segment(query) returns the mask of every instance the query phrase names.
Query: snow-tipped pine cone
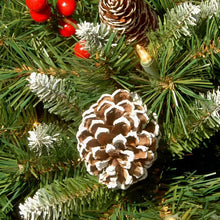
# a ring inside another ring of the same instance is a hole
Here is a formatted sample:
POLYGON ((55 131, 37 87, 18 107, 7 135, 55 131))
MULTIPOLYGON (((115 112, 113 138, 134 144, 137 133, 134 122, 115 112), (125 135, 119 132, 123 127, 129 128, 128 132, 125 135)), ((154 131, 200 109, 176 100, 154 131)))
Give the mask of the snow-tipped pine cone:
POLYGON ((119 90, 121 89, 115 91, 112 95, 108 94, 102 95, 99 100, 83 113, 83 118, 77 134, 78 144, 78 148, 80 155, 85 161, 87 171, 91 174, 99 177, 99 182, 106 184, 110 188, 115 188, 126 189, 132 184, 147 177, 147 170, 152 164, 156 158, 156 150, 158 146, 159 136, 159 125, 155 122, 156 115, 154 114, 154 119, 149 119, 146 113, 146 106, 142 106, 142 102, 137 95, 135 96, 131 94, 126 90, 119 90))
POLYGON ((106 24, 122 33, 126 35, 130 42, 137 40, 138 43, 143 45, 148 43, 147 33, 150 28, 154 30, 158 27, 158 19, 157 15, 144 0, 100 0, 99 5, 99 16, 101 21, 106 24))

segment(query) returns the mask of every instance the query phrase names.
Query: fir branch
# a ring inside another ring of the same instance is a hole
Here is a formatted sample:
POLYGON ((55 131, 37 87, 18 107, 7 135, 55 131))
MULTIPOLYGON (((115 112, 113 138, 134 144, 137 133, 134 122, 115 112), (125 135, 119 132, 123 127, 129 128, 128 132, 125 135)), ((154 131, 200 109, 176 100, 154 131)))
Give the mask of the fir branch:
MULTIPOLYGON (((2 99, 4 100, 0 100, 0 143, 8 143, 8 147, 0 149, 7 151, 6 152, 11 151, 9 142, 10 144, 17 146, 22 148, 20 149, 25 149, 26 142, 25 137, 26 134, 30 128, 30 124, 34 123, 34 122, 37 118, 37 114, 35 109, 31 106, 25 110, 15 109, 11 107, 11 103, 6 100, 2 99)), ((14 154, 16 155, 15 151, 14 154)))
POLYGON ((199 109, 200 107, 196 107, 192 104, 197 100, 201 102, 206 102, 206 99, 199 94, 201 92, 213 87, 211 80, 211 69, 208 60, 192 59, 192 51, 188 51, 184 49, 177 51, 175 46, 167 42, 165 51, 161 51, 158 62, 158 68, 160 71, 160 79, 151 77, 147 72, 141 72, 139 76, 134 74, 131 78, 136 86, 136 91, 140 93, 143 100, 152 111, 157 113, 158 116, 163 128, 163 139, 174 156, 176 154, 181 157, 186 152, 190 152, 195 148, 199 147, 200 142, 203 138, 212 136, 219 128, 219 124, 218 119, 210 116, 212 109, 202 113, 199 109))
POLYGON ((83 177, 77 177, 73 179, 71 178, 67 179, 62 182, 55 182, 45 188, 39 189, 33 198, 27 198, 24 204, 19 205, 20 210, 20 214, 25 220, 32 219, 40 219, 42 218, 46 220, 53 219, 71 219, 74 214, 81 215, 87 211, 91 209, 102 210, 103 207, 110 207, 113 202, 117 202, 116 198, 117 192, 110 191, 105 189, 103 185, 98 184, 96 178, 89 176, 83 177), (112 201, 111 204, 107 202, 112 201), (63 211, 65 208, 65 212, 63 211), (112 198, 112 200, 109 199, 112 198))
MULTIPOLYGON (((3 215, 9 215, 7 214, 13 211, 14 202, 22 195, 22 194, 27 192, 29 187, 27 183, 26 183, 20 179, 20 175, 22 172, 19 168, 17 161, 14 154, 8 153, 7 153, 1 150, 0 153, 1 157, 0 158, 0 206, 0 216, 3 215)), ((0 142, 2 148, 4 149, 4 145, 0 142)), ((32 186, 31 182, 30 185, 32 186)))
MULTIPOLYGON (((92 59, 84 61, 85 60, 80 59, 79 62, 75 64, 72 68, 77 69, 80 77, 74 78, 77 90, 81 92, 77 94, 79 95, 81 100, 87 99, 91 96, 96 97, 93 100, 93 102, 99 98, 98 94, 103 94, 107 92, 106 89, 112 91, 116 88, 120 87, 125 85, 122 83, 128 80, 128 71, 131 72, 135 71, 135 67, 139 62, 138 58, 132 45, 127 45, 126 43, 125 36, 118 37, 116 32, 111 33, 108 41, 103 49, 100 54, 96 52, 96 57, 92 59), (115 42, 118 44, 114 46, 115 42)), ((80 105, 83 104, 80 100, 80 105)))
POLYGON ((40 101, 43 101, 44 105, 44 106, 49 112, 54 114, 59 115, 67 121, 73 120, 74 118, 75 113, 76 109, 75 102, 76 97, 72 97, 71 95, 71 91, 69 91, 70 96, 69 94, 68 96, 68 91, 66 91, 66 84, 65 86, 66 81, 61 79, 56 79, 52 76, 46 76, 48 75, 33 72, 27 80, 29 81, 29 87, 33 93, 34 92, 39 97, 40 101))
POLYGON ((160 78, 158 79, 151 78, 148 73, 141 72, 140 76, 134 75, 130 77, 135 81, 137 91, 141 93, 143 98, 144 103, 146 103, 152 111, 152 112, 156 112, 160 120, 164 121, 165 125, 172 124, 173 120, 178 121, 179 126, 187 133, 184 123, 187 117, 186 110, 190 112, 192 111, 188 103, 196 99, 202 99, 202 97, 198 95, 199 91, 204 90, 210 87, 211 89, 212 84, 209 80, 210 77, 208 73, 209 67, 206 65, 201 66, 197 60, 191 60, 191 52, 180 50, 177 52, 172 44, 168 43, 166 46, 167 49, 161 53, 158 63, 160 71, 160 78), (150 78, 150 80, 146 78, 150 78))
POLYGON ((139 61, 134 49, 134 45, 130 44, 128 45, 124 35, 120 36, 117 35, 117 31, 113 33, 112 32, 107 43, 103 49, 101 54, 98 56, 97 61, 101 63, 97 66, 99 67, 98 72, 103 73, 103 71, 106 75, 105 78, 109 78, 115 80, 120 86, 120 80, 118 77, 119 75, 124 76, 127 78, 126 76, 128 71, 134 71, 135 68, 139 61))
POLYGON ((167 41, 171 42, 174 45, 179 45, 180 38, 181 40, 182 38, 185 42, 185 38, 191 36, 193 28, 194 27, 196 27, 197 23, 197 18, 200 12, 200 10, 199 6, 195 5, 190 2, 185 2, 177 5, 173 5, 173 8, 167 10, 166 14, 164 14, 163 18, 159 18, 158 28, 156 31, 152 31, 148 33, 148 37, 150 41, 150 43, 147 48, 149 48, 157 54, 161 51, 165 49, 166 45, 165 45, 167 41))
POLYGON ((204 1, 197 5, 187 1, 176 5, 172 8, 167 10, 166 14, 164 15, 162 20, 159 19, 159 27, 157 31, 153 33, 153 31, 148 34, 149 38, 153 45, 150 43, 149 48, 153 46, 158 50, 162 50, 165 46, 164 42, 169 41, 174 45, 180 46, 184 46, 185 40, 190 37, 195 33, 199 35, 201 31, 200 27, 209 19, 214 18, 218 18, 219 8, 219 0, 208 0, 204 1))
POLYGON ((174 126, 172 127, 170 126, 166 128, 165 133, 166 138, 168 141, 168 145, 172 153, 177 155, 181 157, 185 152, 191 153, 193 149, 198 148, 203 140, 209 138, 215 134, 220 129, 219 106, 220 106, 219 101, 219 90, 213 90, 213 92, 208 91, 207 95, 202 94, 201 96, 206 97, 208 100, 195 100, 195 103, 191 102, 191 108, 194 114, 189 114, 187 122, 185 123, 187 131, 188 131, 188 135, 186 135, 178 129, 178 124, 174 122, 174 126), (176 130, 173 130, 173 127, 176 128, 176 130))
MULTIPOLYGON (((196 58, 202 58, 203 62, 204 61, 209 57, 210 57, 210 60, 213 65, 216 63, 218 64, 218 57, 220 53, 220 39, 218 38, 219 39, 209 40, 211 41, 207 43, 205 42, 204 41, 200 47, 201 48, 196 49, 196 53, 193 56, 194 60, 196 58)), ((214 37, 215 39, 215 36, 214 37)))
POLYGON ((220 178, 216 177, 209 177, 215 175, 215 173, 204 175, 196 175, 193 173, 186 176, 174 177, 173 179, 173 183, 170 184, 170 188, 166 194, 164 198, 163 205, 163 209, 170 210, 171 214, 177 216, 181 219, 202 219, 206 220, 215 219, 214 217, 217 216, 220 210, 219 205, 220 194, 218 192, 220 189, 220 178))
MULTIPOLYGON (((76 141, 73 134, 70 134, 67 129, 60 134, 59 141, 54 143, 54 148, 50 150, 50 154, 46 156, 42 154, 40 158, 29 152, 27 145, 28 145, 27 140, 28 132, 37 120, 38 122, 36 113, 33 108, 20 111, 10 107, 10 103, 4 102, 1 99, 0 104, 0 148, 1 146, 0 156, 0 215, 8 215, 13 212, 16 201, 17 201, 25 195, 38 189, 39 185, 43 186, 50 183, 55 179, 61 180, 66 177, 73 176, 73 173, 78 172, 76 168, 80 161, 78 161, 78 152, 76 148, 76 141)), ((57 134, 57 127, 51 126, 46 129, 52 128, 47 132, 50 134, 57 134)), ((52 119, 45 114, 41 119, 45 121, 52 119)), ((79 171, 83 173, 82 169, 79 171)))
POLYGON ((145 201, 144 203, 136 204, 123 204, 116 206, 112 208, 114 210, 110 210, 111 212, 113 211, 113 213, 105 219, 137 219, 156 220, 161 220, 159 213, 158 207, 150 201, 145 201))
POLYGON ((175 1, 167 0, 147 0, 148 3, 150 3, 148 4, 152 6, 154 10, 156 10, 157 13, 162 16, 167 10, 173 8, 175 5, 176 0, 175 1))
POLYGON ((8 71, 5 70, 1 71, 0 69, 0 80, 3 79, 2 84, 4 85, 0 92, 0 99, 6 99, 9 104, 10 102, 10 107, 14 107, 15 110, 19 109, 21 111, 25 108, 32 108, 32 105, 34 100, 32 99, 34 96, 26 87, 27 82, 25 77, 26 73, 22 74, 23 73, 15 73, 15 71, 8 70, 8 71))
MULTIPOLYGON (((11 144, 10 149, 6 149, 11 153, 6 153, 1 150, 0 155, 1 153, 0 162, 0 213, 7 214, 15 209, 16 202, 23 199, 24 195, 33 194, 40 187, 50 184, 55 180, 61 181, 66 178, 76 176, 80 173, 81 175, 86 172, 79 163, 78 158, 73 158, 75 157, 69 146, 62 142, 65 148, 57 152, 62 159, 58 158, 61 161, 57 161, 57 155, 53 154, 51 157, 29 158, 30 155, 23 151, 19 150, 19 148, 11 144), (69 155, 70 159, 64 154, 66 153, 69 155), (65 160, 61 157, 64 156, 65 160)), ((6 147, 0 142, 3 149, 6 147)), ((73 144, 70 146, 73 147, 73 144)))

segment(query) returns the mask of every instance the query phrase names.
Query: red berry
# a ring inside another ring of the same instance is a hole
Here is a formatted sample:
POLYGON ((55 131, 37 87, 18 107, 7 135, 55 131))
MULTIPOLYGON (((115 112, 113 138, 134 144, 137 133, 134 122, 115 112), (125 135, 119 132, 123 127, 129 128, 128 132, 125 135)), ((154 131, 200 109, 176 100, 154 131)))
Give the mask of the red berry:
POLYGON ((59 22, 59 26, 62 26, 60 27, 59 28, 59 32, 62 36, 66 37, 70 37, 70 36, 75 34, 75 30, 76 31, 74 26, 76 25, 76 21, 74 19, 70 18, 65 18, 64 20, 60 20, 59 22))
POLYGON ((83 41, 79 41, 78 44, 77 42, 74 48, 74 52, 77 57, 82 58, 89 58, 91 56, 89 52, 85 49, 86 42, 85 40, 81 40, 83 41))
POLYGON ((26 0, 26 4, 29 9, 33 11, 39 11, 44 9, 44 8, 47 4, 47 0, 26 0))
POLYGON ((44 22, 50 18, 51 14, 51 10, 49 5, 45 5, 47 6, 42 10, 38 12, 31 10, 30 13, 31 16, 34 21, 39 22, 44 22))
POLYGON ((57 3, 57 9, 60 14, 64 16, 71 16, 74 12, 76 8, 76 4, 75 0, 58 0, 57 3))

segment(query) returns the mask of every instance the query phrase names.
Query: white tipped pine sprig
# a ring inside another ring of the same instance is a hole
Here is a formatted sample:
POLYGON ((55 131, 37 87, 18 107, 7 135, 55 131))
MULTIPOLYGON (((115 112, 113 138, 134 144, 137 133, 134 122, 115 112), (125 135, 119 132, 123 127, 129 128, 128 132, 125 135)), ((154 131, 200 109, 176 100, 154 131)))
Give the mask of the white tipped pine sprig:
POLYGON ((84 21, 83 23, 79 24, 78 23, 78 28, 76 31, 76 36, 81 40, 85 40, 86 42, 86 48, 90 50, 91 51, 99 51, 103 49, 108 41, 111 33, 111 29, 104 24, 95 24, 88 22, 84 21))
POLYGON ((166 28, 164 29, 169 32, 167 33, 172 33, 174 37, 176 40, 183 36, 188 37, 186 36, 191 36, 192 31, 193 27, 197 26, 200 22, 204 19, 210 18, 217 15, 219 11, 219 0, 209 0, 205 1, 201 1, 200 5, 195 5, 190 2, 185 2, 176 6, 170 10, 168 10, 164 17, 164 23, 161 25, 160 23, 160 29, 166 28))
POLYGON ((55 143, 59 142, 59 136, 60 134, 56 132, 55 126, 51 124, 48 125, 44 123, 40 124, 37 124, 33 129, 33 130, 28 132, 29 134, 28 141, 29 141, 28 145, 30 149, 34 151, 38 156, 41 156, 44 150, 45 148, 48 155, 50 151, 53 148, 55 143))
POLYGON ((181 37, 182 35, 186 36, 190 36, 191 35, 190 30, 190 28, 197 25, 197 18, 200 12, 200 7, 192 4, 193 3, 188 2, 184 2, 184 3, 178 5, 167 12, 164 17, 164 24, 171 28, 171 31, 175 38, 177 39, 181 37))
POLYGON ((49 102, 53 100, 55 98, 60 95, 63 95, 64 87, 64 86, 61 79, 55 79, 54 76, 50 76, 50 77, 44 74, 33 72, 27 80, 29 81, 29 87, 33 93, 34 91, 41 101, 45 102, 49 102))
POLYGON ((201 10, 200 14, 200 18, 203 19, 210 18, 217 14, 219 12, 219 8, 220 2, 219 0, 204 0, 206 1, 202 1, 200 5, 200 10, 201 10))
POLYGON ((216 88, 218 89, 212 91, 211 93, 210 90, 207 94, 207 99, 213 102, 214 106, 214 111, 212 112, 212 116, 217 117, 220 121, 220 87, 216 88))
POLYGON ((29 84, 28 85, 31 91, 35 93, 38 97, 44 104, 44 108, 48 109, 49 112, 54 114, 59 115, 66 121, 73 120, 74 113, 75 111, 74 102, 75 98, 73 97, 68 96, 65 94, 71 94, 71 91, 65 91, 66 85, 65 86, 66 81, 62 79, 57 79, 53 76, 47 76, 49 75, 33 72, 27 80, 28 80, 29 84))
POLYGON ((50 211, 48 206, 42 205, 43 197, 48 197, 47 200, 50 200, 48 196, 50 196, 49 195, 44 188, 40 188, 36 193, 33 198, 29 197, 26 199, 24 204, 19 203, 20 214, 23 219, 27 220, 38 219, 41 217, 42 219, 46 219, 46 217, 49 213, 49 211, 50 211))

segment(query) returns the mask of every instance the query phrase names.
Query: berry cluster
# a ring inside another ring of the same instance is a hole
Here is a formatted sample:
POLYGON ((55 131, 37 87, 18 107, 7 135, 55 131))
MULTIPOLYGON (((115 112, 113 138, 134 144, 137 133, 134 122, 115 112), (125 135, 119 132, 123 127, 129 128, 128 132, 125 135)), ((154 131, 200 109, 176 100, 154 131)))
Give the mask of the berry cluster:
MULTIPOLYGON (((70 37, 70 36, 75 34, 76 21, 71 18, 67 17, 72 16, 76 8, 76 4, 75 0, 58 0, 56 6, 56 10, 53 12, 57 11, 59 13, 52 14, 55 16, 59 18, 59 32, 62 36, 66 37, 70 37)), ((37 22, 44 22, 48 20, 52 15, 51 11, 51 7, 48 3, 47 0, 26 0, 26 4, 27 6, 30 10, 30 14, 33 20, 37 22)))
MULTIPOLYGON (((26 4, 27 6, 30 10, 30 14, 33 20, 37 22, 44 22, 53 16, 59 19, 58 26, 58 30, 60 34, 64 37, 69 37, 75 34, 77 25, 76 21, 72 18, 71 17, 74 13, 76 9, 76 4, 75 0, 57 0, 56 7, 57 8, 53 10, 54 14, 52 14, 51 10, 52 6, 46 1, 48 0, 26 0, 26 4)), ((88 58, 91 56, 85 48, 86 42, 84 41, 76 43, 74 50, 74 52, 77 57, 84 58, 88 58)))
POLYGON ((26 4, 27 6, 30 10, 30 14, 33 20, 35 20, 37 22, 43 22, 50 18, 51 14, 51 9, 47 1, 48 0, 26 0, 26 4))
MULTIPOLYGON (((57 9, 60 15, 67 17, 72 16, 76 8, 76 4, 75 0, 58 0, 57 3, 57 9)), ((74 19, 70 18, 65 18, 61 20, 60 19, 59 26, 60 26, 59 31, 60 34, 65 37, 70 37, 70 36, 75 34, 76 21, 74 19)))

